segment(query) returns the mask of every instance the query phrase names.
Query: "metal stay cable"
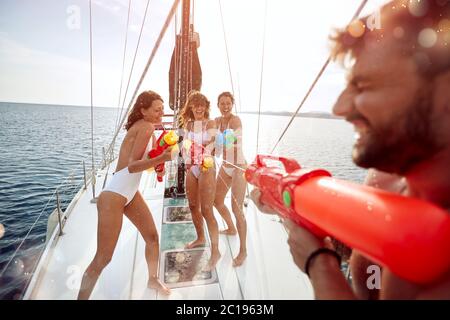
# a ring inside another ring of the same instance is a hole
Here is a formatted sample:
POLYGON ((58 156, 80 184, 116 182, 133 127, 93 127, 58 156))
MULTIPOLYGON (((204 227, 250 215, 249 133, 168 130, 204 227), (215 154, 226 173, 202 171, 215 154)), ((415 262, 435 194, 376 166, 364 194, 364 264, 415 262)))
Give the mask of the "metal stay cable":
MULTIPOLYGON (((227 40, 225 27, 223 14, 222 9, 221 0, 218 0, 219 4, 220 13, 221 17, 221 21, 223 33, 224 40, 226 52, 228 68, 229 72, 231 87, 232 87, 232 91, 233 97, 235 93, 233 80, 231 66, 229 54, 228 45, 227 40)), ((235 111, 237 115, 237 108, 235 103, 235 111)))
MULTIPOLYGON (((129 87, 133 73, 133 71, 139 48, 143 31, 149 6, 150 0, 147 0, 146 8, 145 9, 144 16, 142 21, 139 35, 138 40, 135 51, 132 63, 125 92, 121 108, 119 119, 123 118, 122 117, 122 114, 124 107, 129 87)), ((120 125, 119 128, 117 129, 120 129, 120 125)))
POLYGON ((260 82, 259 95, 258 115, 257 128, 256 152, 258 155, 259 145, 260 122, 261 109, 262 95, 263 80, 264 62, 265 50, 266 30, 267 8, 267 0, 265 0, 265 10, 264 14, 263 43, 262 51, 261 64, 260 82))
POLYGON ((95 166, 94 161, 95 163, 94 156, 94 131, 93 98, 93 70, 92 37, 92 1, 90 0, 89 3, 89 31, 90 39, 89 43, 90 53, 90 92, 91 114, 91 143, 92 169, 93 177, 92 184, 93 200, 95 197, 95 166))
MULTIPOLYGON (((123 55, 122 67, 120 83, 120 87, 116 114, 115 127, 115 131, 116 129, 120 118, 119 115, 119 108, 121 104, 122 93, 123 83, 123 79, 125 63, 126 49, 127 49, 128 35, 129 24, 131 4, 131 0, 129 0, 128 11, 126 27, 125 39, 123 55)), ((120 115, 122 112, 123 106, 120 110, 120 115)))
MULTIPOLYGON (((235 97, 235 93, 233 80, 231 66, 229 54, 228 45, 225 26, 223 13, 222 9, 221 0, 218 0, 221 18, 222 27, 226 52, 228 68, 229 72, 230 81, 232 89, 232 93, 235 97)), ((246 189, 246 198, 249 198, 249 189, 247 184, 246 189)), ((240 97, 240 86, 239 88, 239 103, 241 109, 242 107, 240 97)), ((235 102, 234 106, 236 114, 237 116, 238 114, 237 107, 235 102)), ((224 160, 222 161, 224 161, 234 166, 234 165, 224 160)), ((259 122, 258 125, 259 127, 259 122)))
MULTIPOLYGON (((331 54, 330 54, 313 82, 307 92, 296 111, 295 112, 292 116, 289 122, 286 126, 283 132, 277 141, 270 154, 274 154, 273 153, 281 140, 284 136, 290 126, 300 110, 308 98, 326 69, 331 61, 331 54)), ((362 1, 357 10, 350 21, 351 22, 358 17, 365 6, 367 4, 368 0, 362 0, 362 1)))
POLYGON ((170 10, 163 26, 156 42, 153 48, 145 68, 138 83, 131 99, 128 106, 127 110, 123 116, 118 126, 111 142, 106 152, 106 155, 110 153, 121 127, 124 123, 127 114, 131 108, 134 100, 136 96, 152 62, 154 58, 167 29, 175 13, 180 0, 174 0, 173 4, 170 10))

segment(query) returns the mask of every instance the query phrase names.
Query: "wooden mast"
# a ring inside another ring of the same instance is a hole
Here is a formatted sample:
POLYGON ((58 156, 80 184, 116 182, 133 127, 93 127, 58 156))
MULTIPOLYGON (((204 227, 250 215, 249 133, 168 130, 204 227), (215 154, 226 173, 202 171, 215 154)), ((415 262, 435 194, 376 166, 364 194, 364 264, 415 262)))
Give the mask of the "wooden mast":
MULTIPOLYGON (((178 116, 184 105, 187 99, 187 95, 192 88, 192 62, 191 47, 190 49, 192 33, 190 29, 191 4, 191 0, 182 0, 182 13, 181 40, 177 36, 175 47, 176 60, 179 62, 175 78, 176 85, 175 88, 175 109, 176 121, 178 120, 178 116)), ((181 150, 180 152, 178 160, 177 180, 177 184, 175 192, 171 192, 177 197, 185 197, 185 164, 182 157, 181 150)))

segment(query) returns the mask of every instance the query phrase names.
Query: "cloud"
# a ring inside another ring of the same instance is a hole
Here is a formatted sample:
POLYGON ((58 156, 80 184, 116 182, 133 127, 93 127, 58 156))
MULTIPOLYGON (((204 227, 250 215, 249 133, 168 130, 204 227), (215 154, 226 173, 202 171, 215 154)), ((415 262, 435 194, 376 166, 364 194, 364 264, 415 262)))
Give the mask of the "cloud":
POLYGON ((124 0, 110 0, 106 1, 102 0, 93 0, 93 4, 119 17, 123 17, 124 13, 123 12, 127 13, 128 7, 128 1, 124 0))
MULTIPOLYGON (((3 31, 0 35, 0 80, 0 101, 15 101, 80 105, 89 105, 89 79, 90 69, 88 61, 60 55, 30 48, 9 38, 3 31)), ((114 82, 118 77, 116 69, 93 65, 95 105, 114 105, 111 93, 118 85, 118 81, 114 82)))
POLYGON ((77 68, 84 67, 84 68, 88 66, 87 62, 80 60, 50 53, 43 51, 30 48, 9 38, 7 33, 1 32, 0 35, 0 63, 7 65, 25 66, 29 67, 42 66, 54 68, 55 67, 59 68, 62 67, 71 66, 77 68))

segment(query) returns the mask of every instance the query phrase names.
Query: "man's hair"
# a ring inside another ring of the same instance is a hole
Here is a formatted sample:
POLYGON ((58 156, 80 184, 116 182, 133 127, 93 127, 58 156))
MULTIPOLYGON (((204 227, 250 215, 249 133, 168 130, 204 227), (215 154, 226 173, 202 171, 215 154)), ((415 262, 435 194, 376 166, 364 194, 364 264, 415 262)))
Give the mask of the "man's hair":
MULTIPOLYGON (((403 55, 413 57, 418 66, 418 70, 422 75, 432 77, 450 68, 450 0, 394 0, 383 6, 380 11, 381 28, 371 30, 365 26, 364 34, 358 37, 351 34, 350 29, 339 30, 330 38, 334 43, 332 50, 332 58, 344 62, 347 57, 356 59, 363 49, 370 50, 370 45, 382 41, 385 37, 393 36, 398 42, 398 48, 403 55), (427 37, 431 38, 431 45, 426 43, 427 37), (433 37, 437 37, 435 43, 433 37)), ((370 15, 359 20, 366 26, 370 15)))

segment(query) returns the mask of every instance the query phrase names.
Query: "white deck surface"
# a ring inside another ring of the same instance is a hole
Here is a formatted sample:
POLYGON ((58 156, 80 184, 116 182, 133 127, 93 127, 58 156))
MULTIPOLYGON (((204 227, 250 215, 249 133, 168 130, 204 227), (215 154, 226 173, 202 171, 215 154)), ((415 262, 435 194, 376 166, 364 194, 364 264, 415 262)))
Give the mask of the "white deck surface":
MULTIPOLYGON (((277 218, 259 213, 250 201, 246 214, 248 229, 248 256, 243 265, 237 268, 232 268, 232 257, 237 255, 239 244, 239 237, 220 235, 220 251, 222 256, 216 268, 219 281, 217 283, 172 289, 170 297, 158 296, 155 291, 147 288, 148 273, 144 253, 145 243, 135 227, 125 216, 122 229, 112 261, 104 270, 92 294, 91 299, 118 299, 122 300, 133 299, 201 299, 313 299, 313 292, 309 280, 293 263, 286 241, 287 235, 277 218)), ((97 229, 97 205, 90 203, 92 196, 89 188, 87 192, 83 192, 67 220, 62 237, 56 237, 42 257, 37 270, 25 295, 25 299, 76 299, 82 275, 95 254, 97 229)), ((153 215, 159 235, 161 231, 163 205, 163 183, 155 183, 155 176, 145 172, 141 181, 141 189, 153 215)), ((105 173, 100 171, 96 193, 100 193, 105 173)), ((220 229, 224 228, 222 220, 216 211, 220 229)))

